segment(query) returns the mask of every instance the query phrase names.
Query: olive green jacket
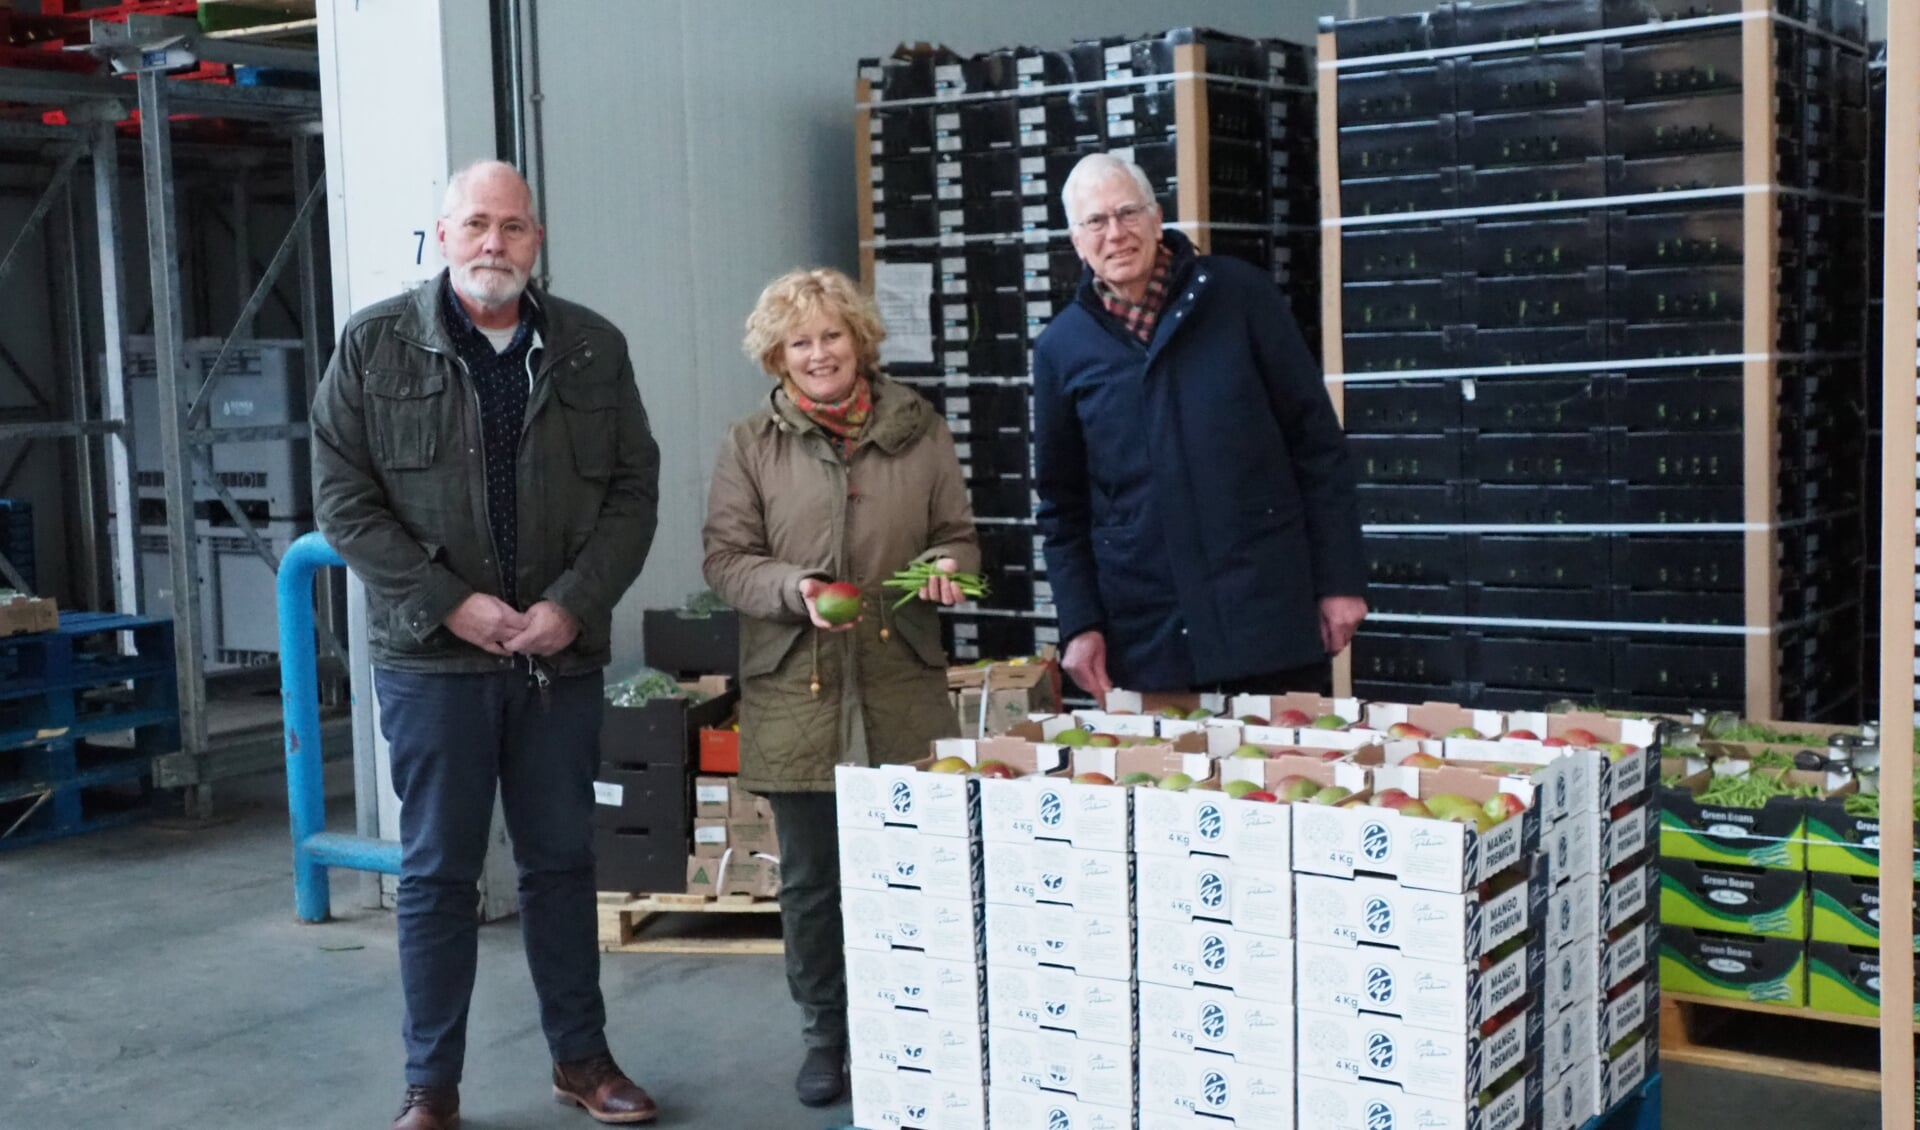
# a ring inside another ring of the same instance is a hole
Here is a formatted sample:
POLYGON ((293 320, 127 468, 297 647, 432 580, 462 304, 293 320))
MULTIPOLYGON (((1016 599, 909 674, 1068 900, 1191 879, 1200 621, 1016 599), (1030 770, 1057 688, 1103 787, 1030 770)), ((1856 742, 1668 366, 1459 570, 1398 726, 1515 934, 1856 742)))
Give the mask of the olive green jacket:
POLYGON ((715 592, 741 612, 741 785, 753 792, 831 791, 836 763, 898 763, 925 757, 931 740, 959 733, 948 693, 936 606, 915 598, 896 611, 887 608, 900 594, 879 584, 913 561, 953 557, 967 573, 979 569, 979 548, 951 431, 924 398, 905 386, 876 375, 872 380, 875 410, 849 461, 842 462, 824 433, 776 387, 762 410, 732 425, 722 445, 713 477, 704 534, 706 580, 715 592), (851 581, 863 592, 863 617, 851 631, 827 633, 812 627, 797 586, 807 576, 851 581))
MULTIPOLYGON (((405 671, 464 672, 493 670, 511 664, 457 638, 442 622, 471 593, 504 591, 487 520, 479 402, 440 318, 438 280, 360 311, 348 324, 317 394, 311 417, 316 519, 320 532, 368 587, 371 653, 376 666, 405 671)), ((611 610, 638 574, 649 552, 657 520, 659 460, 621 332, 597 313, 529 288, 543 318, 542 348, 530 358, 532 390, 517 461, 518 503, 517 591, 526 603, 549 599, 577 619, 581 631, 572 645, 546 662, 559 675, 583 674, 605 666, 609 659, 611 610)))

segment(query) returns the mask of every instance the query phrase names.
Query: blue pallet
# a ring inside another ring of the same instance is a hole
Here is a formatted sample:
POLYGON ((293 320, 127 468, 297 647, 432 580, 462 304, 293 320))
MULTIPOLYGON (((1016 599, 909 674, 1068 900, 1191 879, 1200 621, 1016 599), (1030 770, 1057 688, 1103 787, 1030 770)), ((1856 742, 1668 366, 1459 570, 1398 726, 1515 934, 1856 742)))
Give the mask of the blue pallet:
MULTIPOLYGON (((104 613, 68 613, 54 631, 0 638, 0 753, 111 732, 134 730, 136 750, 150 756, 177 750, 179 741, 177 677, 173 660, 173 628, 171 620, 104 613), (133 636, 134 654, 120 655, 113 635, 123 631, 133 636)), ((0 763, 0 784, 12 776, 0 763)))
POLYGON ((98 747, 76 739, 66 739, 7 754, 0 768, 13 774, 12 780, 0 781, 0 851, 120 825, 151 813, 153 758, 139 751, 98 747), (132 790, 110 787, 132 785, 132 790))
POLYGON ((1661 1076, 1657 1073, 1649 1077, 1642 1085, 1638 1093, 1617 1104, 1607 1112, 1586 1124, 1582 1130, 1661 1130, 1661 1076))

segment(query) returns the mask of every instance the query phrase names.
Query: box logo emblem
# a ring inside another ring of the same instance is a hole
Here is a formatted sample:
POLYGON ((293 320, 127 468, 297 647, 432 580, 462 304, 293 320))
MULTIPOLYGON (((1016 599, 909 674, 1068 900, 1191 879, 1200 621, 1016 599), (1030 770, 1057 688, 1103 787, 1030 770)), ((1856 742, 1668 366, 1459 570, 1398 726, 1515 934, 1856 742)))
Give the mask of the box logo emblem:
POLYGON ((1391 834, 1383 823, 1374 822, 1368 824, 1363 828, 1361 836, 1361 852, 1366 859, 1376 862, 1386 859, 1391 850, 1391 834))

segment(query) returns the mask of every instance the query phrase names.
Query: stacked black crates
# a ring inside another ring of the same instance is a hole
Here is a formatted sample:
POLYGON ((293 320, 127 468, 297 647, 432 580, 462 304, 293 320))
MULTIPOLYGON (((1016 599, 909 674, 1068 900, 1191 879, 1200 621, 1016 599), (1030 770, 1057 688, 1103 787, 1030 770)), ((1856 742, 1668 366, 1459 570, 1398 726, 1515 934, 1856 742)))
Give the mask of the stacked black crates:
POLYGON ((1319 341, 1320 291, 1316 118, 1311 51, 1300 45, 1185 28, 1150 36, 1082 40, 1065 49, 1010 48, 967 57, 925 49, 862 63, 857 127, 865 132, 859 169, 864 279, 880 301, 890 334, 882 366, 941 408, 955 436, 980 532, 992 593, 948 615, 946 644, 956 662, 1029 654, 1058 641, 1053 601, 1034 521, 1030 344, 1075 293, 1083 267, 1071 243, 1060 191, 1074 165, 1089 152, 1113 152, 1140 165, 1156 185, 1165 223, 1185 233, 1202 251, 1238 256, 1268 269, 1291 301, 1309 341, 1319 341))
POLYGON ((1458 700, 1511 709, 1553 698, 1676 710, 1702 706, 1785 718, 1849 718, 1860 708, 1863 331, 1867 123, 1864 9, 1854 0, 1782 0, 1775 12, 1745 14, 1741 0, 1534 0, 1445 6, 1421 15, 1338 22, 1323 39, 1323 95, 1337 101, 1339 269, 1341 324, 1328 349, 1361 482, 1376 614, 1353 649, 1354 694, 1400 701, 1458 700), (1773 76, 1766 90, 1745 81, 1757 58, 1773 76))

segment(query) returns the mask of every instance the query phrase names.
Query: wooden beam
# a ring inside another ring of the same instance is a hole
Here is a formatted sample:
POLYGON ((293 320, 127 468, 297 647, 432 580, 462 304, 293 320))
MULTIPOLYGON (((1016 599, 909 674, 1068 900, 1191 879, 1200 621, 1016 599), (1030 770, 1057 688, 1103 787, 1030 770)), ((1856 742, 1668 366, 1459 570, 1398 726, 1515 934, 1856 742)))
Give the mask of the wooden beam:
MULTIPOLYGON (((1745 536, 1745 625, 1755 631, 1746 637, 1746 714, 1752 718, 1779 719, 1778 642, 1773 633, 1778 605, 1775 523, 1778 519, 1777 364, 1771 360, 1748 360, 1743 367, 1744 413, 1744 520, 1750 527, 1745 536)), ((1744 196, 1744 352, 1770 358, 1776 352, 1778 303, 1776 269, 1778 257, 1776 174, 1774 22, 1768 15, 1741 23, 1743 48, 1744 183, 1770 187, 1744 196)), ((1773 0, 1743 0, 1747 13, 1770 13, 1773 0)))
POLYGON ((1174 47, 1174 71, 1194 76, 1174 80, 1175 114, 1176 175, 1179 183, 1176 198, 1177 220, 1188 227, 1184 228, 1199 254, 1210 254, 1210 139, 1205 72, 1205 50, 1202 44, 1182 44, 1174 47))
POLYGON ((856 193, 857 236, 859 244, 859 274, 861 286, 869 295, 874 292, 876 254, 872 242, 875 237, 871 174, 872 166, 872 113, 868 104, 872 97, 872 84, 866 77, 856 78, 855 88, 854 145, 854 174, 856 193))
MULTIPOLYGON (((1920 258, 1920 29, 1920 3, 1900 2, 1888 5, 1883 395, 1881 662, 1881 793, 1899 799, 1888 811, 1903 814, 1914 776, 1913 711, 1915 672, 1916 422, 1916 305, 1920 300, 1915 267, 1920 258)), ((1912 1015, 1914 974, 1912 935, 1913 884, 1907 863, 1914 849, 1912 824, 1901 818, 1881 824, 1882 1017, 1912 1015)), ((1883 1128, 1912 1126, 1915 1085, 1913 1030, 1907 1023, 1885 1024, 1881 1031, 1883 1128)))
MULTIPOLYGON (((1322 306, 1321 326, 1323 371, 1328 376, 1327 391, 1337 416, 1344 422, 1344 384, 1336 378, 1344 373, 1342 279, 1342 244, 1339 227, 1326 223, 1341 216, 1338 153, 1337 73, 1330 65, 1317 70, 1317 154, 1321 220, 1320 251, 1322 306)), ((1333 693, 1340 698, 1352 696, 1352 646, 1335 657, 1333 664, 1333 693)), ((1330 64, 1338 57, 1333 33, 1321 32, 1317 39, 1317 60, 1330 64)))

